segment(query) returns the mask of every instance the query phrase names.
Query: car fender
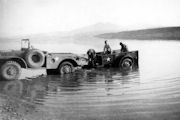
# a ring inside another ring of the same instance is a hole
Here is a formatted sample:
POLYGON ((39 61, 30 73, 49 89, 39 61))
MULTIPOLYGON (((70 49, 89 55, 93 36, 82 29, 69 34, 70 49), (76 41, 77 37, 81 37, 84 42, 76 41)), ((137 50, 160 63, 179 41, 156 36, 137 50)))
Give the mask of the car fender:
POLYGON ((0 57, 0 60, 1 64, 5 63, 5 62, 10 60, 15 61, 20 64, 21 67, 23 68, 27 68, 27 64, 24 59, 19 57, 13 56, 8 56, 4 57, 0 57))

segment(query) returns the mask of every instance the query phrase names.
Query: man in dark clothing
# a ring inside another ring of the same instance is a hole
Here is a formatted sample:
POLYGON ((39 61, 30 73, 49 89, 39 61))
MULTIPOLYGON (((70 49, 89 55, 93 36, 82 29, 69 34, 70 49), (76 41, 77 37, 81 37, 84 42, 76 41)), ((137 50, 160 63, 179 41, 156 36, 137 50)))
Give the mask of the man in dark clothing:
POLYGON ((89 49, 87 52, 89 63, 88 62, 89 67, 95 67, 96 55, 96 53, 94 49, 89 49))
POLYGON ((111 53, 111 49, 109 45, 108 43, 107 45, 107 41, 105 41, 104 50, 103 49, 105 55, 106 54, 110 54, 111 53))
POLYGON ((122 52, 128 52, 128 49, 126 45, 121 42, 120 41, 121 51, 122 52))

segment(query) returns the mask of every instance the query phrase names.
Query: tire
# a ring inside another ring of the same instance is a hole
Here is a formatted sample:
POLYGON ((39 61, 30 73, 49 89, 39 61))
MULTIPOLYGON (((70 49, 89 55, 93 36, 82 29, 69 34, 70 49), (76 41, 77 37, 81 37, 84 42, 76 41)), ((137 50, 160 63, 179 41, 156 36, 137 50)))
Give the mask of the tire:
POLYGON ((43 66, 45 61, 45 56, 43 52, 39 50, 31 50, 27 52, 25 56, 25 59, 27 63, 30 68, 38 68, 43 66))
POLYGON ((74 67, 72 63, 68 62, 63 62, 59 67, 59 73, 62 74, 68 74, 74 72, 74 67))
POLYGON ((15 80, 19 78, 21 74, 21 67, 17 62, 13 61, 8 61, 2 65, 0 69, 0 74, 2 78, 2 79, 7 80, 15 80))
POLYGON ((127 70, 132 69, 134 63, 132 59, 130 58, 125 58, 120 62, 119 66, 124 70, 127 70))

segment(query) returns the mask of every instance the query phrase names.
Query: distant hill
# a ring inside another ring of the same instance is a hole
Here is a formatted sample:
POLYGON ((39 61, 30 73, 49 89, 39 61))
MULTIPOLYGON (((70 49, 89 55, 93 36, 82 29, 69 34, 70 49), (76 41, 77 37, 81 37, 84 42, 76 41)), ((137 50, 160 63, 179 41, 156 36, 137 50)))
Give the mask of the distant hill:
POLYGON ((84 51, 86 52, 89 48, 98 49, 102 49, 98 46, 102 46, 102 48, 104 44, 104 40, 95 36, 100 34, 114 32, 122 31, 123 29, 117 25, 116 25, 109 23, 97 23, 95 24, 79 28, 74 30, 68 31, 63 31, 65 32, 59 31, 47 33, 42 33, 25 35, 21 35, 8 37, 4 38, 0 38, 1 43, 0 45, 0 49, 4 50, 7 49, 19 49, 21 44, 21 42, 20 44, 21 39, 30 39, 32 45, 36 48, 49 51, 57 51, 55 52, 63 51, 67 52, 68 51, 75 52, 76 50, 79 51, 84 51))
POLYGON ((97 23, 92 25, 91 25, 80 28, 74 30, 63 32, 59 31, 55 32, 45 33, 34 34, 24 35, 10 37, 4 38, 0 38, 0 41, 3 42, 11 42, 13 41, 20 42, 21 39, 28 38, 33 43, 49 43, 47 44, 54 43, 62 43, 71 42, 71 43, 75 41, 76 43, 79 39, 82 43, 82 41, 86 41, 92 39, 98 39, 93 37, 99 34, 106 33, 122 31, 122 29, 120 30, 121 27, 118 26, 110 23, 97 23))
POLYGON ((96 37, 107 39, 129 39, 146 40, 180 40, 180 27, 166 27, 162 28, 147 29, 139 30, 127 31, 117 32, 113 32, 107 33, 96 35, 96 37))
POLYGON ((97 23, 92 25, 91 25, 74 30, 69 33, 71 33, 69 37, 73 38, 74 39, 74 43, 78 44, 82 44, 83 46, 83 44, 87 45, 87 44, 95 46, 98 46, 102 44, 102 40, 101 42, 100 38, 96 37, 95 36, 100 34, 114 32, 122 31, 121 27, 117 25, 109 23, 97 23))
POLYGON ((76 34, 80 34, 84 33, 82 34, 87 33, 104 33, 112 31, 111 32, 115 31, 113 32, 117 31, 116 32, 120 30, 121 27, 117 25, 110 23, 98 23, 91 25, 87 26, 77 29, 70 31, 70 33, 76 34))

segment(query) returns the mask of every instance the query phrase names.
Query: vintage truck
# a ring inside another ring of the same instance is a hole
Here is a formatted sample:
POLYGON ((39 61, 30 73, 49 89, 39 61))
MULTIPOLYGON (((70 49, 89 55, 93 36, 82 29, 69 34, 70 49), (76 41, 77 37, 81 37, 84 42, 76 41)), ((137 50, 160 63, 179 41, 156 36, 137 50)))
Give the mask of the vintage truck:
POLYGON ((21 50, 4 51, 0 51, 0 77, 1 79, 10 80, 18 79, 20 77, 21 73, 21 68, 27 69, 29 68, 36 69, 45 68, 47 72, 47 74, 62 74, 69 73, 73 72, 76 67, 85 65, 88 63, 86 58, 75 54, 69 53, 50 53, 36 49, 32 48, 30 44, 30 40, 28 39, 24 39, 22 40, 21 41, 21 50))

